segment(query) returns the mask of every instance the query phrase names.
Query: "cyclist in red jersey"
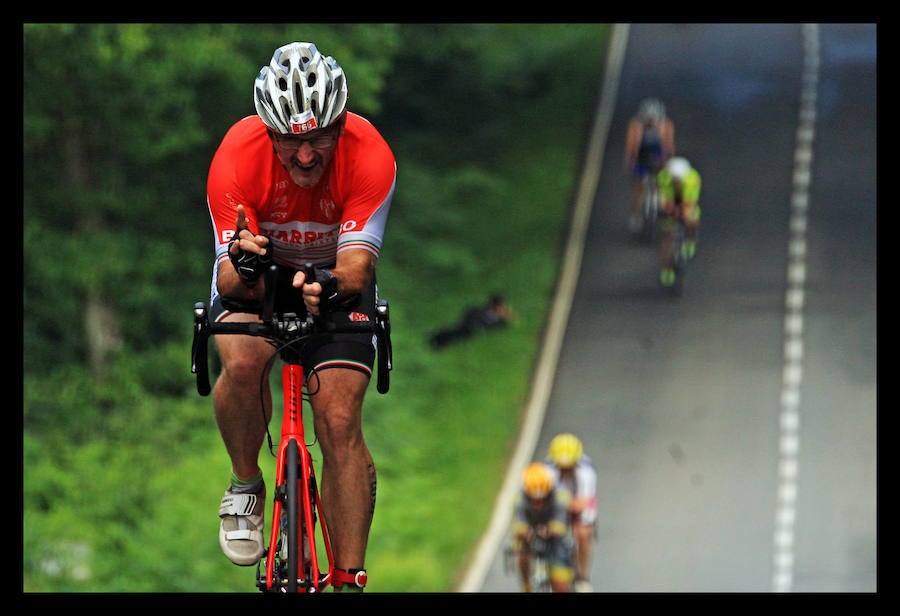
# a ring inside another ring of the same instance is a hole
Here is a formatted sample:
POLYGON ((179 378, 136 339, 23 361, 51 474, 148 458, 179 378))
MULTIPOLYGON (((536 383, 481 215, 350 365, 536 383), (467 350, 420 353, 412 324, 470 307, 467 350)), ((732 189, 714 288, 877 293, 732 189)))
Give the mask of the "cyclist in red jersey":
MULTIPOLYGON (((229 129, 214 156, 208 175, 207 198, 215 239, 215 260, 212 277, 210 318, 221 321, 254 321, 258 316, 223 303, 222 296, 247 301, 262 298, 265 268, 272 262, 279 267, 277 310, 307 311, 322 318, 354 318, 353 313, 365 313, 372 319, 377 295, 375 272, 396 180, 396 162, 390 147, 369 121, 347 110, 347 81, 340 65, 309 42, 295 42, 279 47, 254 82, 254 101, 257 114, 241 119, 229 129), (316 280, 307 280, 301 267, 307 262, 316 266, 316 280)), ((321 495, 335 553, 334 589, 359 588, 375 503, 377 471, 362 432, 362 405, 376 357, 372 334, 326 335, 306 347, 302 360, 308 377, 314 430, 322 451, 321 495)), ((231 482, 220 504, 220 544, 227 558, 244 567, 258 563, 264 552, 265 486, 258 460, 271 412, 271 391, 264 387, 265 422, 259 413, 260 379, 274 350, 265 340, 249 336, 223 335, 215 337, 223 367, 212 392, 216 421, 232 464, 231 482)))

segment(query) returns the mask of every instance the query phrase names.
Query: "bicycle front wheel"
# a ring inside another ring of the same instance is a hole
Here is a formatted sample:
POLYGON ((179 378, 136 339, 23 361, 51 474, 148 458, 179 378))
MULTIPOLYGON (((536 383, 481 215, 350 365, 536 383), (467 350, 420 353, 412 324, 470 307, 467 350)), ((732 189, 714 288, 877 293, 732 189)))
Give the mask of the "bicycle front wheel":
POLYGON ((298 580, 302 555, 300 549, 300 538, 299 511, 300 505, 299 482, 299 452, 297 442, 292 439, 288 444, 285 460, 286 468, 286 488, 285 493, 287 517, 287 590, 292 593, 298 591, 298 580))
POLYGON ((548 563, 544 556, 540 555, 535 555, 532 560, 532 586, 533 592, 540 593, 546 593, 551 592, 548 563))
POLYGON ((531 565, 532 588, 533 592, 542 593, 546 593, 551 592, 551 588, 549 570, 550 545, 543 540, 537 539, 530 548, 532 552, 531 565))

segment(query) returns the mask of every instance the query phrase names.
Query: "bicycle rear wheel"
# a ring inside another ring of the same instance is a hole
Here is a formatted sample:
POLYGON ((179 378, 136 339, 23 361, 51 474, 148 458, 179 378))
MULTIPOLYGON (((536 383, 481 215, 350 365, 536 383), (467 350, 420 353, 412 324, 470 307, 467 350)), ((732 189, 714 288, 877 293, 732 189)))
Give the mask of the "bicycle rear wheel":
POLYGON ((656 184, 655 176, 651 176, 649 179, 645 188, 643 214, 643 225, 641 233, 641 239, 646 242, 652 242, 655 238, 658 215, 658 190, 656 184))

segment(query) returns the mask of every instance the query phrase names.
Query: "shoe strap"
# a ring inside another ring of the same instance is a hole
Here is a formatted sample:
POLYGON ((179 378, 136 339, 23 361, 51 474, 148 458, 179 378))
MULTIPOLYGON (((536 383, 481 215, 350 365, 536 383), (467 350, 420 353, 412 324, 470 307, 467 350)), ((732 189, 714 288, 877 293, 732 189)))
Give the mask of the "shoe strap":
POLYGON ((261 542, 261 539, 260 531, 253 529, 239 529, 231 531, 225 531, 225 537, 226 541, 241 540, 256 541, 258 536, 261 542))
POLYGON ((226 493, 223 497, 220 505, 219 516, 231 515, 246 516, 252 514, 259 498, 257 494, 242 493, 236 494, 226 493))
POLYGON ((344 584, 352 584, 360 588, 365 588, 367 581, 367 573, 365 569, 347 571, 338 568, 334 568, 332 578, 332 585, 336 588, 342 588, 344 584))

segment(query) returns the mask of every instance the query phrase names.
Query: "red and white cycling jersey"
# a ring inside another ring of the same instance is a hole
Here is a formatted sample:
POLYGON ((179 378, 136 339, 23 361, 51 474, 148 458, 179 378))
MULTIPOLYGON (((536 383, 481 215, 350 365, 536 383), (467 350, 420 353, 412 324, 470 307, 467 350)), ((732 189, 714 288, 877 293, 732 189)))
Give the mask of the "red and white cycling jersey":
POLYGON ((544 462, 550 467, 554 477, 554 483, 565 487, 573 497, 583 499, 584 507, 578 519, 585 524, 593 524, 597 516, 597 474, 595 466, 592 460, 587 454, 583 454, 574 467, 574 472, 563 479, 559 470, 548 456, 544 462))
POLYGON ((361 116, 348 112, 343 133, 336 146, 333 158, 321 180, 314 187, 302 188, 295 184, 276 156, 265 125, 257 115, 245 117, 229 129, 212 160, 207 183, 207 201, 215 235, 216 265, 227 256, 228 244, 235 230, 237 204, 244 205, 249 228, 252 232, 269 236, 274 243, 274 259, 276 263, 300 268, 308 262, 318 266, 333 264, 338 252, 358 247, 379 256, 396 180, 396 161, 388 145, 374 126, 361 116))

